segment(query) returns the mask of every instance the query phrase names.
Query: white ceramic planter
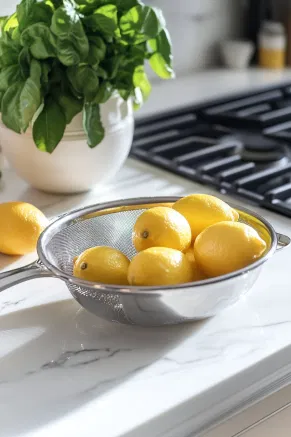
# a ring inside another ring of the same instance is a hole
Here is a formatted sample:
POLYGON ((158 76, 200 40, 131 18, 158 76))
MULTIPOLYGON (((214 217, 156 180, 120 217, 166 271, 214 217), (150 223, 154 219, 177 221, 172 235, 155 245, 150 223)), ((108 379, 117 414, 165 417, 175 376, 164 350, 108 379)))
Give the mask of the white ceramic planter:
POLYGON ((0 141, 4 155, 19 176, 36 188, 44 191, 58 193, 75 193, 87 191, 98 184, 102 184, 114 176, 123 164, 129 153, 132 142, 134 125, 132 106, 131 101, 125 102, 118 96, 114 96, 107 102, 101 106, 101 116, 105 130, 105 137, 99 145, 92 149, 88 147, 82 125, 82 114, 77 115, 67 127, 64 137, 52 154, 39 151, 33 141, 31 128, 24 134, 17 134, 0 123, 0 141))

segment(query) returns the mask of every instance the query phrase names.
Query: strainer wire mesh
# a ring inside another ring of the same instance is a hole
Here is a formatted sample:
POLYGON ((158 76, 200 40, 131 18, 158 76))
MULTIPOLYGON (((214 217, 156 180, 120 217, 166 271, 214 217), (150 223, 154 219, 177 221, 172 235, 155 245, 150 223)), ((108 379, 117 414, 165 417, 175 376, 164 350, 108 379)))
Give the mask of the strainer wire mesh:
MULTIPOLYGON (((136 253, 136 251, 132 243, 132 229, 137 218, 145 209, 134 209, 136 210, 115 212, 88 218, 81 221, 77 220, 64 229, 55 234, 47 246, 47 256, 50 262, 65 273, 71 275, 73 271, 73 258, 81 253, 90 247, 99 246, 110 246, 121 251, 131 260, 136 253)), ((79 301, 80 295, 91 299, 98 300, 100 305, 107 305, 109 310, 113 310, 115 318, 119 321, 125 317, 122 307, 119 296, 114 293, 103 293, 98 290, 96 290, 69 283, 68 287, 75 298, 79 301)))
MULTIPOLYGON (((172 203, 164 203, 162 200, 159 202, 136 205, 124 205, 112 208, 100 210, 96 205, 96 212, 92 211, 88 214, 83 215, 81 214, 72 220, 68 220, 60 229, 53 233, 51 238, 47 242, 45 246, 45 256, 51 265, 68 275, 72 275, 73 269, 73 258, 78 255, 90 247, 99 246, 110 246, 120 250, 130 259, 137 253, 132 242, 132 229, 138 217, 144 210, 157 205, 164 205, 171 206, 172 203)), ((84 298, 89 299, 94 307, 94 312, 104 318, 119 321, 125 323, 131 323, 123 309, 122 300, 119 294, 114 291, 105 293, 102 289, 80 286, 71 281, 66 283, 73 296, 83 305, 84 298)), ((254 227, 265 240, 269 249, 271 245, 271 240, 270 233, 267 227, 259 220, 245 212, 240 212, 240 221, 241 221, 254 227)))

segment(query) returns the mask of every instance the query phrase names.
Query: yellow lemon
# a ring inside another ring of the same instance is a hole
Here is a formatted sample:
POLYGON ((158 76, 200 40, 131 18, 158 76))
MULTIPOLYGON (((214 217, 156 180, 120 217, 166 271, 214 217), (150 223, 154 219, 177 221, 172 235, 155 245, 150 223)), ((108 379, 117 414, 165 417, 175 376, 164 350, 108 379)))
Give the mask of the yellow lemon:
POLYGON ((186 255, 181 252, 174 249, 162 247, 153 247, 138 253, 131 261, 128 272, 128 280, 131 285, 140 286, 149 286, 170 285, 191 282, 194 280, 194 276, 191 264, 186 255))
POLYGON ((166 247, 182 251, 184 251, 188 249, 191 243, 191 231, 190 226, 186 219, 179 213, 171 208, 162 206, 158 206, 149 209, 143 212, 138 218, 134 226, 132 240, 137 251, 141 251, 151 247, 166 247))
POLYGON ((203 194, 192 194, 177 201, 173 206, 174 209, 182 214, 186 218, 190 225, 192 233, 192 238, 194 239, 207 227, 218 222, 225 221, 237 221, 239 217, 238 213, 226 203, 214 196, 203 194))
POLYGON ((33 205, 20 201, 18 202, 11 202, 0 204, 0 252, 9 255, 23 255, 35 251, 38 239, 41 233, 48 224, 48 220, 42 212, 33 205))
POLYGON ((74 266, 73 271, 74 276, 83 279, 94 282, 99 282, 107 284, 125 285, 128 284, 127 277, 128 269, 130 262, 126 256, 120 250, 105 246, 96 246, 98 247, 93 247, 86 250, 75 259, 73 261, 74 266))
POLYGON ((223 275, 240 269, 249 265, 261 257, 266 248, 266 243, 259 235, 256 230, 248 225, 238 222, 221 222, 213 225, 204 230, 196 239, 194 245, 194 257, 199 267, 207 276, 212 277, 223 275))
POLYGON ((191 247, 185 252, 185 256, 187 257, 191 264, 193 273, 193 281, 198 281, 202 280, 207 279, 207 277, 199 268, 196 261, 194 256, 194 252, 193 247, 191 247))

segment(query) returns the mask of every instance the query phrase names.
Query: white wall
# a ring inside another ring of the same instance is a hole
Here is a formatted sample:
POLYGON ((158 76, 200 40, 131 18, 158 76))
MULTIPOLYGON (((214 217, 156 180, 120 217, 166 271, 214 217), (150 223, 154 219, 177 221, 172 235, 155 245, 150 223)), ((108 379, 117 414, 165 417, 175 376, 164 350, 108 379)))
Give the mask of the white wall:
POLYGON ((182 74, 190 71, 204 68, 219 62, 219 51, 217 50, 219 41, 230 37, 241 36, 243 20, 242 21, 243 1, 239 0, 146 0, 146 3, 160 7, 163 11, 167 21, 167 25, 172 37, 173 48, 174 52, 175 70, 177 74, 182 74))
POLYGON ((4 16, 9 15, 15 11, 16 5, 20 2, 16 0, 0 0, 0 16, 4 16))

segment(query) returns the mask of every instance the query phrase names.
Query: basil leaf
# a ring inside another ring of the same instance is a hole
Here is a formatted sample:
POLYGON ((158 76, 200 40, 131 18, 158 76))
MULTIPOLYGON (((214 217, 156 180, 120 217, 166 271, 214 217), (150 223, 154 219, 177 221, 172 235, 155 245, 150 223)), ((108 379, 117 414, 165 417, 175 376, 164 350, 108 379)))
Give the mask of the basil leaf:
POLYGON ((58 8, 55 12, 53 16, 51 27, 53 33, 57 36, 61 38, 66 38, 66 39, 70 36, 78 40, 84 38, 84 32, 82 24, 80 19, 71 2, 66 0, 64 0, 64 6, 58 8))
POLYGON ((93 100, 98 90, 99 84, 99 79, 97 73, 88 65, 80 65, 82 66, 68 68, 67 73, 68 78, 73 88, 79 96, 84 96, 87 101, 93 100))
POLYGON ((5 125, 16 132, 25 132, 41 103, 40 82, 41 67, 37 61, 31 63, 31 76, 26 81, 21 80, 15 83, 7 89, 3 97, 1 109, 2 111, 2 120, 5 125))
POLYGON ((29 48, 33 56, 37 59, 45 59, 51 57, 55 57, 56 53, 56 44, 55 39, 49 28, 45 24, 41 23, 37 23, 30 26, 22 32, 21 39, 21 44, 25 47, 29 48))
POLYGON ((66 73, 66 69, 57 59, 53 59, 51 68, 50 81, 51 88, 54 89, 54 86, 58 85, 62 82, 64 78, 66 73))
POLYGON ((49 63, 43 62, 41 64, 41 69, 42 71, 41 76, 41 80, 42 84, 48 84, 49 80, 49 74, 51 71, 52 67, 49 63))
POLYGON ((43 94, 45 95, 49 92, 50 88, 50 79, 49 75, 51 71, 52 67, 50 63, 46 62, 42 62, 41 65, 41 80, 40 78, 43 94))
POLYGON ((61 63, 66 66, 71 66, 76 65, 80 63, 82 59, 80 53, 76 50, 75 45, 67 40, 58 39, 57 42, 57 56, 61 63))
POLYGON ((135 44, 139 44, 158 35, 164 25, 164 19, 162 14, 160 10, 146 6, 139 5, 132 8, 127 12, 121 16, 120 21, 120 27, 122 35, 130 41, 134 42, 135 44))
POLYGON ((163 79, 170 79, 174 77, 174 73, 173 70, 167 63, 161 54, 157 52, 152 55, 149 60, 149 63, 152 69, 157 75, 163 79))
POLYGON ((98 36, 90 37, 89 35, 89 46, 88 63, 93 66, 98 66, 101 61, 105 58, 106 50, 106 46, 102 38, 98 36))
POLYGON ((29 125, 35 113, 39 107, 41 103, 41 99, 40 88, 31 77, 26 80, 20 95, 20 99, 19 104, 21 116, 21 131, 25 132, 29 125))
POLYGON ((67 66, 75 65, 87 58, 89 50, 89 43, 79 16, 72 5, 68 0, 64 0, 64 6, 57 9, 54 14, 52 20, 51 29, 54 34, 58 38, 57 43, 57 56, 62 63, 67 66))
POLYGON ((141 5, 142 3, 141 1, 137 0, 89 0, 91 1, 85 0, 75 0, 77 7, 80 12, 81 13, 85 15, 91 15, 94 11, 94 10, 102 5, 111 4, 115 4, 118 10, 119 11, 124 12, 128 10, 134 6, 141 5))
POLYGON ((6 32, 10 31, 12 29, 16 28, 18 25, 17 13, 14 13, 14 14, 7 18, 7 19, 4 24, 3 30, 6 32))
POLYGON ((20 44, 21 34, 20 29, 19 31, 19 27, 17 27, 13 29, 12 36, 12 40, 15 41, 19 44, 20 44))
POLYGON ((103 81, 101 85, 100 85, 97 93, 95 97, 93 102, 96 103, 101 104, 106 102, 111 97, 112 93, 113 92, 111 83, 107 81, 103 81))
POLYGON ((4 94, 4 92, 0 92, 0 109, 1 107, 4 94))
POLYGON ((145 72, 143 65, 139 65, 141 66, 136 67, 134 71, 133 78, 133 82, 134 86, 139 88, 142 94, 142 96, 143 102, 147 100, 151 92, 151 85, 145 72))
POLYGON ((28 48, 26 47, 27 48, 23 48, 19 54, 18 58, 18 62, 23 78, 27 78, 28 77, 30 73, 30 69, 31 55, 28 48))
POLYGON ((0 71, 0 92, 4 92, 9 88, 11 84, 15 83, 21 80, 21 72, 19 66, 20 65, 13 65, 6 67, 0 71))
POLYGON ((150 64, 157 75, 165 79, 174 77, 174 72, 172 66, 172 62, 173 60, 172 55, 171 42, 169 34, 167 30, 163 29, 156 38, 148 41, 148 47, 155 53, 157 53, 161 56, 154 56, 152 60, 150 60, 150 64))
POLYGON ((105 134, 101 119, 100 112, 100 108, 98 104, 94 103, 85 103, 83 113, 83 127, 87 137, 88 147, 92 148, 96 147, 103 139, 105 134))
POLYGON ((35 0, 22 0, 20 4, 17 7, 17 16, 20 30, 22 31, 28 28, 30 25, 41 22, 45 23, 48 25, 50 24, 53 12, 51 7, 47 4, 45 2, 39 3, 35 0))
POLYGON ((34 123, 33 128, 33 138, 35 143, 39 150, 48 152, 52 153, 56 147, 63 137, 66 125, 66 121, 65 116, 59 104, 51 98, 45 102, 43 109, 39 115, 34 123))
POLYGON ((30 67, 30 76, 31 78, 38 87, 40 87, 40 82, 42 74, 42 67, 41 63, 34 59, 32 59, 30 67))
POLYGON ((128 60, 132 63, 133 63, 137 66, 143 64, 144 62, 146 50, 146 44, 144 43, 136 45, 135 45, 128 48, 128 60))
POLYGON ((38 22, 42 22, 49 26, 50 26, 54 10, 55 9, 53 4, 48 0, 48 1, 37 3, 33 9, 33 23, 38 22))
POLYGON ((115 2, 117 6, 118 10, 124 11, 128 11, 130 9, 135 6, 142 5, 144 4, 141 1, 137 0, 116 0, 116 2, 115 2))
POLYGON ((100 67, 107 72, 107 77, 111 79, 115 78, 117 75, 120 64, 122 60, 121 56, 112 56, 114 57, 109 57, 104 60, 101 64, 100 67))
POLYGON ((120 34, 117 23, 118 23, 117 18, 117 9, 115 5, 109 4, 99 8, 95 10, 93 14, 89 16, 84 18, 84 22, 88 28, 93 30, 95 32, 97 31, 103 34, 106 38, 110 40, 114 36, 119 36, 120 34))
POLYGON ((19 45, 14 41, 6 34, 4 38, 0 40, 0 66, 2 67, 17 64, 18 60, 19 53, 21 49, 19 45))
POLYGON ((94 14, 99 15, 101 15, 108 18, 110 21, 114 23, 116 29, 117 27, 118 22, 117 15, 117 7, 113 4, 107 4, 103 6, 102 6, 95 11, 94 14))
POLYGON ((3 97, 1 107, 2 117, 2 121, 5 125, 7 127, 17 133, 21 133, 21 115, 19 102, 23 86, 23 82, 17 82, 10 86, 5 93, 3 97))
POLYGON ((85 6, 90 6, 94 8, 95 9, 98 7, 109 4, 113 4, 117 6, 118 10, 127 10, 134 6, 138 5, 143 3, 139 0, 88 0, 75 0, 75 4, 76 3, 78 7, 85 6))
POLYGON ((102 67, 98 67, 96 70, 96 72, 98 76, 99 77, 103 79, 107 79, 108 77, 108 73, 107 75, 106 69, 105 71, 102 67))
POLYGON ((106 45, 103 40, 100 36, 96 35, 89 34, 88 37, 89 42, 95 44, 99 49, 100 47, 101 52, 105 55, 106 51, 106 45))
POLYGON ((33 18, 33 7, 37 4, 36 0, 22 0, 20 4, 17 7, 17 15, 21 30, 25 29, 31 22, 33 18))
POLYGON ((161 9, 157 7, 152 7, 152 10, 155 14, 157 18, 158 22, 158 29, 159 27, 158 33, 163 29, 165 28, 166 24, 166 22, 163 13, 161 9))
POLYGON ((122 90, 127 90, 128 94, 126 95, 129 96, 134 87, 133 82, 133 78, 134 66, 133 66, 128 65, 126 69, 122 69, 119 73, 114 82, 114 84, 118 89, 119 90, 124 89, 122 90))
POLYGON ((88 63, 93 67, 97 68, 97 66, 99 65, 101 58, 100 60, 99 52, 98 48, 93 44, 90 44, 89 46, 88 63))
POLYGON ((62 6, 63 2, 63 0, 50 0, 53 5, 54 5, 55 9, 61 6, 62 6))
POLYGON ((1 37, 4 29, 4 26, 7 20, 8 18, 9 20, 9 16, 7 17, 8 16, 4 16, 0 17, 0 35, 1 37))
POLYGON ((78 99, 70 93, 66 91, 59 90, 59 93, 56 93, 56 97, 57 101, 61 108, 65 116, 66 120, 66 124, 69 124, 76 115, 81 112, 83 107, 83 103, 84 103, 82 99, 78 99))
POLYGON ((122 99, 126 101, 130 97, 131 93, 131 89, 129 90, 130 89, 125 89, 119 88, 118 91, 119 95, 123 98, 122 99))

